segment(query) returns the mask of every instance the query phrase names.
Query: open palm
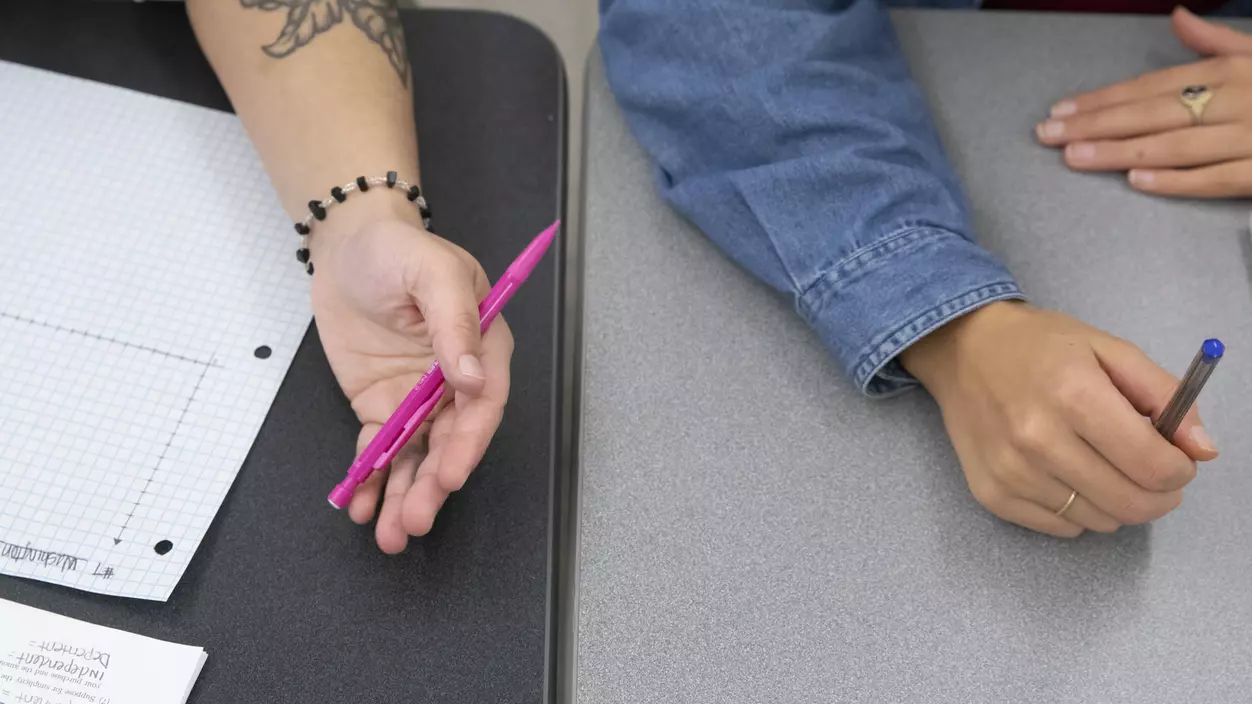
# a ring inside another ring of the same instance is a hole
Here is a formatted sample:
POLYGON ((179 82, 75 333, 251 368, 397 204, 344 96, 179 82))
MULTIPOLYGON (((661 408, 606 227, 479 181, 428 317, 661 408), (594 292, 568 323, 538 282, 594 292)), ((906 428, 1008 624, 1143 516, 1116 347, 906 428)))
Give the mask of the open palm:
POLYGON ((448 241, 403 221, 369 223, 355 232, 325 241, 315 252, 316 268, 312 291, 313 309, 324 349, 335 376, 363 425, 356 448, 359 455, 436 358, 444 372, 448 391, 436 412, 395 460, 387 473, 377 473, 358 488, 348 512, 357 523, 369 522, 379 510, 375 536, 382 551, 394 554, 405 549, 409 536, 426 534, 450 492, 459 490, 479 461, 499 424, 509 389, 509 366, 514 342, 506 324, 499 318, 480 340, 477 304, 491 288, 482 267, 467 252, 448 241), (420 448, 422 436, 428 435, 427 451, 420 448))

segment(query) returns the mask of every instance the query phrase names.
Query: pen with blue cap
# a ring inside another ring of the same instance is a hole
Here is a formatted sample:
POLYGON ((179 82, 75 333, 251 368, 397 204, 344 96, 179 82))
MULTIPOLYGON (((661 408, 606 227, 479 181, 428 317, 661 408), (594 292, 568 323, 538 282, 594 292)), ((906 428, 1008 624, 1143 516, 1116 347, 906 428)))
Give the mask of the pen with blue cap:
POLYGON ((1209 339, 1204 342, 1182 379, 1178 388, 1154 425, 1158 432, 1168 440, 1172 441, 1174 435, 1183 419, 1193 406, 1205 384, 1222 358, 1225 350, 1223 343, 1216 339, 1209 339))

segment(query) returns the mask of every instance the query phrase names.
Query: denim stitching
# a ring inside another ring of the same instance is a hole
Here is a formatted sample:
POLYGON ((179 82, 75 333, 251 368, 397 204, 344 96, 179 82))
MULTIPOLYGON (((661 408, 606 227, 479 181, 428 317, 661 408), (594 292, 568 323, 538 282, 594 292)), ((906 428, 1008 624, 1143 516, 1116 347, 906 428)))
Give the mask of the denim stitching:
POLYGON ((958 296, 929 309, 885 336, 884 340, 869 344, 861 354, 861 360, 855 368, 854 377, 858 386, 871 395, 881 394, 887 390, 887 381, 874 375, 878 368, 896 356, 907 344, 918 339, 941 325, 981 304, 1013 298, 1025 298, 1016 282, 1006 281, 986 285, 958 296))
POLYGON ((826 295, 840 291, 874 269, 886 260, 921 242, 942 236, 956 236, 948 230, 911 222, 906 224, 895 233, 869 246, 856 250, 823 274, 817 277, 799 293, 799 300, 804 300, 814 290, 823 284, 829 283, 830 287, 826 295))

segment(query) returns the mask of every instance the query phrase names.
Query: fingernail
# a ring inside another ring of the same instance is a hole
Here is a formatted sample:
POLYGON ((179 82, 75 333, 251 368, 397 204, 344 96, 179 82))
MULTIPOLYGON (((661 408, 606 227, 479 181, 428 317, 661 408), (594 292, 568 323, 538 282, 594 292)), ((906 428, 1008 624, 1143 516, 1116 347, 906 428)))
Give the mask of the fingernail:
POLYGON ((1077 162, 1086 162, 1091 160, 1095 155, 1095 146, 1088 143, 1076 143, 1069 145, 1066 149, 1066 154, 1068 159, 1077 162))
POLYGON ((1152 186, 1154 180, 1154 174, 1148 171, 1136 170, 1129 171, 1129 180, 1132 185, 1142 187, 1152 186))
POLYGON ((1058 138, 1064 133, 1065 129, 1064 123, 1056 120, 1049 120, 1038 126, 1038 133, 1041 138, 1048 139, 1058 138))
POLYGON ((480 362, 475 356, 466 354, 460 357, 458 361, 458 366, 461 373, 465 376, 477 379, 486 379, 480 362))
POLYGON ((1190 432, 1190 437, 1192 441, 1202 449, 1207 452, 1216 453, 1217 449, 1212 438, 1203 426, 1194 426, 1190 432))
POLYGON ((1060 117, 1064 117, 1075 114, 1078 106, 1072 101, 1066 100, 1056 103, 1051 109, 1050 115, 1055 118, 1060 117))

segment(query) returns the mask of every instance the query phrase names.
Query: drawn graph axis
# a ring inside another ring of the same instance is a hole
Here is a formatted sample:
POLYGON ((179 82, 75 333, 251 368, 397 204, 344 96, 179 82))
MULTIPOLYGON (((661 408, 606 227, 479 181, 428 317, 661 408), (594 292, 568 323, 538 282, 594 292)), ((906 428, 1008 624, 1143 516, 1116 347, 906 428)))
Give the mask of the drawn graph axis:
POLYGON ((114 545, 120 544, 132 518, 157 475, 172 445, 178 434, 210 368, 216 365, 211 362, 203 366, 191 393, 188 397, 172 430, 138 496, 134 502, 124 522, 113 541, 114 545))
POLYGON ((121 543, 130 523, 159 472, 166 457, 183 425, 209 370, 223 367, 215 358, 203 360, 99 334, 91 331, 72 328, 0 310, 0 319, 6 320, 109 344, 124 348, 143 352, 168 359, 198 366, 200 370, 197 380, 148 476, 133 503, 116 535, 112 539, 115 546, 121 543))
POLYGON ((202 360, 144 345, 134 343, 106 336, 90 331, 70 328, 53 323, 39 320, 16 314, 0 311, 0 318, 37 327, 77 336, 148 353, 169 359, 186 362, 206 367, 213 367, 220 366, 213 360, 202 360))

